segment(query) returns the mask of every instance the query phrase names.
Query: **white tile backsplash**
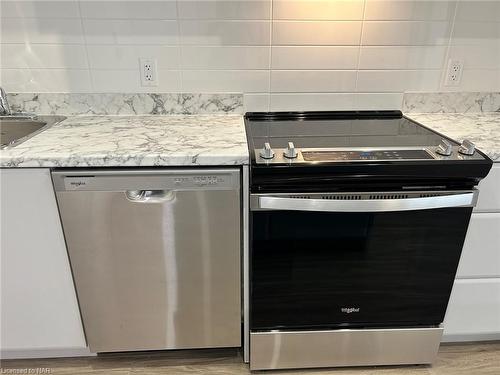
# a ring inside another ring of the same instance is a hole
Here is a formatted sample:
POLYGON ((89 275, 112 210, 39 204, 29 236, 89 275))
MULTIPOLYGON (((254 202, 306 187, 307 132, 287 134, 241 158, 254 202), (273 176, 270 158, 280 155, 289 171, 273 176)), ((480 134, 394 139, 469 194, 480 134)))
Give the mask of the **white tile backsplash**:
POLYGON ((234 21, 190 20, 179 20, 181 38, 180 43, 190 45, 269 45, 270 41, 270 21, 234 21))
POLYGON ((460 84, 456 87, 443 87, 443 91, 500 91, 500 2, 496 1, 462 1, 457 3, 457 11, 448 55, 449 59, 461 59, 464 67, 460 84))
POLYGON ((78 69, 88 69, 87 64, 85 46, 81 45, 49 44, 0 44, 1 68, 20 69, 41 69, 45 68, 78 69))
POLYGON ((78 1, 74 0, 38 1, 1 0, 0 3, 0 11, 1 17, 14 17, 37 18, 79 18, 80 16, 78 5, 78 1))
POLYGON ((486 0, 484 1, 478 0, 474 1, 463 1, 459 2, 457 8, 456 21, 459 22, 464 21, 487 22, 500 22, 500 1, 496 0, 486 0))
POLYGON ((122 69, 135 70, 139 70, 139 58, 152 58, 156 59, 158 69, 180 69, 180 46, 160 45, 156 46, 142 45, 88 45, 87 47, 89 64, 91 69, 99 69, 122 70, 122 69))
POLYGON ((104 93, 112 92, 119 93, 131 93, 130 88, 133 87, 138 87, 132 92, 146 92, 153 93, 157 92, 168 93, 175 93, 182 92, 181 79, 181 75, 180 71, 163 70, 161 69, 157 70, 157 75, 159 82, 159 86, 140 87, 140 75, 138 69, 130 70, 104 70, 94 69, 92 72, 92 81, 95 92, 104 93))
POLYGON ((403 93, 356 93, 354 101, 354 109, 375 110, 390 110, 400 108, 402 101, 403 97, 403 93))
POLYGON ((178 2, 179 19, 207 19, 230 20, 265 20, 270 19, 271 9, 271 0, 186 0, 182 0, 178 2))
POLYGON ((260 93, 256 94, 250 93, 246 93, 248 94, 244 94, 244 111, 247 112, 254 111, 252 112, 265 111, 263 112, 269 111, 270 99, 270 93, 260 93))
POLYGON ((22 43, 26 44, 37 43, 66 44, 82 44, 84 40, 80 21, 68 18, 1 18, 0 27, 0 39, 1 43, 22 43))
POLYGON ((359 69, 441 69, 446 54, 447 46, 362 46, 360 50, 359 65, 359 69))
POLYGON ((273 70, 271 74, 271 92, 351 92, 355 91, 356 81, 356 71, 340 70, 335 71, 321 70, 273 70))
POLYGON ((499 43, 488 48, 478 45, 454 45, 450 47, 450 57, 462 60, 466 69, 500 69, 500 43, 499 43))
POLYGON ((364 70, 358 72, 357 89, 358 92, 393 92, 416 91, 438 91, 441 74, 441 70, 364 70))
POLYGON ((84 19, 83 24, 86 36, 86 42, 89 44, 122 44, 145 45, 178 44, 178 28, 177 21, 173 20, 142 20, 140 19, 118 20, 84 19))
POLYGON ((325 0, 273 0, 273 19, 278 20, 363 20, 363 15, 364 0, 341 0, 337 1, 325 0))
POLYGON ((273 21, 273 33, 272 37, 273 45, 358 45, 360 40, 362 21, 273 21))
POLYGON ((268 69, 269 65, 270 51, 269 47, 261 46, 181 46, 182 56, 182 67, 185 69, 248 69, 268 69))
POLYGON ((269 83, 269 71, 265 70, 215 70, 211 71, 191 70, 184 70, 182 73, 182 88, 184 92, 218 93, 225 92, 241 92, 256 93, 268 91, 269 83))
POLYGON ((92 92, 92 87, 89 70, 69 69, 0 69, 1 85, 11 92, 61 92, 66 93, 70 92, 81 93, 85 93, 92 92))
POLYGON ((83 18, 110 19, 177 19, 177 11, 176 2, 171 0, 163 1, 151 0, 133 1, 107 1, 85 0, 80 0, 81 15, 83 18))
POLYGON ((449 22, 443 21, 430 22, 424 21, 365 21, 363 29, 362 45, 403 45, 408 46, 431 45, 442 45, 448 43, 450 34, 451 26, 449 22))
POLYGON ((21 1, 1 0, 0 8, 0 85, 12 92, 226 92, 244 92, 246 110, 341 109, 387 109, 400 107, 403 91, 500 91, 500 1, 476 0, 252 0, 109 0, 21 1), (141 87, 139 73, 140 57, 155 58, 158 64, 159 86, 141 87), (443 77, 448 59, 460 59, 465 64, 461 84, 456 87, 443 87, 443 77))
POLYGON ((389 21, 400 20, 418 20, 431 21, 448 20, 453 17, 455 2, 443 0, 401 0, 397 1, 385 0, 367 0, 365 8, 365 20, 385 20, 389 21))
POLYGON ((470 69, 464 68, 463 72, 460 86, 456 87, 448 87, 446 91, 466 91, 470 92, 474 91, 491 92, 498 92, 500 87, 500 69, 489 70, 479 69, 470 69))
POLYGON ((359 47, 343 46, 272 46, 272 60, 271 67, 274 69, 304 69, 308 70, 317 69, 328 69, 332 70, 337 69, 357 69, 359 47))
POLYGON ((346 110, 353 109, 355 104, 355 94, 349 93, 291 93, 287 94, 271 94, 270 101, 270 111, 303 111, 326 110, 346 110))
POLYGON ((500 20, 497 22, 465 22, 459 21, 455 22, 452 41, 451 40, 452 45, 472 45, 483 46, 487 48, 491 46, 497 46, 500 42, 500 20))

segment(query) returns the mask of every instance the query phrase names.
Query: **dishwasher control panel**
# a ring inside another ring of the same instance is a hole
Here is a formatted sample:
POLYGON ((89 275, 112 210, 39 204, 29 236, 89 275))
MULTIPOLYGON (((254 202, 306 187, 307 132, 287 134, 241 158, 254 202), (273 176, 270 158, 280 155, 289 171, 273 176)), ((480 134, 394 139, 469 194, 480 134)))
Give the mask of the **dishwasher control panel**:
POLYGON ((221 170, 178 170, 166 172, 154 171, 143 171, 139 170, 133 171, 107 171, 67 172, 61 171, 53 172, 53 176, 54 186, 56 191, 118 191, 141 190, 227 190, 239 187, 239 170, 235 169, 221 170))
POLYGON ((225 183, 225 176, 209 175, 194 175, 196 176, 183 177, 179 177, 175 179, 175 184, 178 186, 187 186, 191 185, 200 186, 214 186, 225 183))

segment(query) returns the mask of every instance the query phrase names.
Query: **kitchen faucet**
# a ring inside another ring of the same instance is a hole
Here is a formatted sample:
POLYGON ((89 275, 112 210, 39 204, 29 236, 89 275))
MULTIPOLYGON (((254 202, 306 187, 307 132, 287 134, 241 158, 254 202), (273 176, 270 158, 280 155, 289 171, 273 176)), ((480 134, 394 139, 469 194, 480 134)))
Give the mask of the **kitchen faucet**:
POLYGON ((7 115, 7 116, 12 114, 10 107, 7 100, 7 95, 3 89, 3 88, 0 87, 0 115, 7 115))

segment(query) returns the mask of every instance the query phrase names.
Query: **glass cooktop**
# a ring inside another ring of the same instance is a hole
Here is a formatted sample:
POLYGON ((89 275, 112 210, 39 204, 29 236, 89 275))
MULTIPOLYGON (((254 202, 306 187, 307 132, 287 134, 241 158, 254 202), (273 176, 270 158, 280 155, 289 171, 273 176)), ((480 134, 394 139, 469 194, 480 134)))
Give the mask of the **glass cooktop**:
MULTIPOLYGON (((392 148, 418 146, 426 147, 439 145, 443 137, 411 120, 406 118, 398 111, 387 111, 369 112, 364 112, 298 113, 250 113, 246 115, 246 123, 251 149, 262 149, 265 143, 269 143, 272 148, 286 148, 291 141, 297 149, 319 148, 323 149, 336 148, 392 148)), ((344 151, 335 153, 304 153, 304 159, 313 161, 321 157, 322 160, 334 160, 351 158, 358 159, 375 155, 348 154, 344 151)), ((418 156, 418 159, 431 157, 424 151, 420 151, 418 155, 407 156, 418 156)), ((396 159, 401 158, 391 153, 384 158, 396 159)))

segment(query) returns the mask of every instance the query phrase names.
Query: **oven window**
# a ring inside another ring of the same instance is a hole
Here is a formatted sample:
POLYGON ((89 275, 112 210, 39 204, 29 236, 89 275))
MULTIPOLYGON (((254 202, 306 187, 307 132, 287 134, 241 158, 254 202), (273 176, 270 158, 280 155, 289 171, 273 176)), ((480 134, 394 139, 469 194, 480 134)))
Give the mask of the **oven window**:
POLYGON ((472 208, 447 208, 417 211, 372 213, 338 213, 287 211, 257 211, 252 213, 251 280, 251 330, 368 327, 436 325, 443 321, 472 208))

